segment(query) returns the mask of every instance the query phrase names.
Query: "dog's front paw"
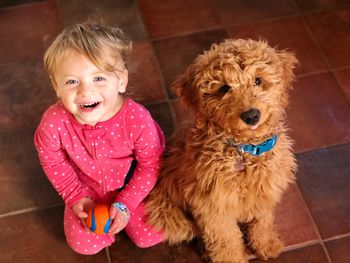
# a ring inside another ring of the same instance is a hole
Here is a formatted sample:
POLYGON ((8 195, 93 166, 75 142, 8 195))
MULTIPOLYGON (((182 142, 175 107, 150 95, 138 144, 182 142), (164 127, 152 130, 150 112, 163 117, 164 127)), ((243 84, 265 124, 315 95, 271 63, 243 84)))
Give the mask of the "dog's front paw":
POLYGON ((280 239, 276 237, 272 238, 271 237, 267 237, 260 240, 259 241, 259 246, 258 244, 255 248, 257 256, 264 259, 272 258, 276 258, 281 252, 284 246, 280 239))

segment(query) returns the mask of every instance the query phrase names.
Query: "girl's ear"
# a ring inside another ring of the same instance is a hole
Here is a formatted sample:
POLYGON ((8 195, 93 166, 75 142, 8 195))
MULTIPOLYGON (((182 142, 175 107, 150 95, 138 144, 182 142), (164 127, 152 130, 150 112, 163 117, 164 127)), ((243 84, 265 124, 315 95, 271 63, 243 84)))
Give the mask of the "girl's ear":
POLYGON ((125 68, 121 74, 120 73, 119 80, 120 78, 119 84, 119 88, 118 92, 121 93, 125 93, 128 82, 128 70, 126 69, 125 68))

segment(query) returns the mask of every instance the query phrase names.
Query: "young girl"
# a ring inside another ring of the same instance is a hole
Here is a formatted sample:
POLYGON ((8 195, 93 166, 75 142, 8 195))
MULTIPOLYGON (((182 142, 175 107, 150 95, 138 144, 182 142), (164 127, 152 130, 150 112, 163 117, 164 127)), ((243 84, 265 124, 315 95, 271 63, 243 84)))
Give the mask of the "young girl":
POLYGON ((149 247, 162 241, 162 234, 154 231, 146 223, 143 201, 155 184, 165 143, 164 136, 158 125, 144 107, 123 96, 128 82, 128 72, 125 65, 127 55, 131 48, 131 43, 120 29, 97 23, 82 23, 65 29, 55 40, 47 50, 44 59, 45 66, 59 100, 46 111, 36 131, 34 140, 43 169, 51 183, 65 202, 64 227, 67 243, 77 252, 83 254, 94 254, 113 243, 118 232, 124 229, 133 242, 139 247, 149 247), (95 235, 84 226, 83 219, 87 217, 87 212, 97 203, 105 203, 110 205, 110 216, 113 220, 108 234, 95 235))

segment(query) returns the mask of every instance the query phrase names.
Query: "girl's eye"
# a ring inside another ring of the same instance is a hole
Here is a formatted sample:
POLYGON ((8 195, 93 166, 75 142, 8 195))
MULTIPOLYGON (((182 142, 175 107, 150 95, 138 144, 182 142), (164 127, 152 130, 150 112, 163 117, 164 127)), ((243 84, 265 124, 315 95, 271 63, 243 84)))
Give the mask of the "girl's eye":
POLYGON ((94 80, 97 81, 101 81, 106 80, 102 77, 95 77, 94 80))
POLYGON ((229 85, 226 84, 224 85, 221 87, 220 86, 219 93, 220 93, 224 94, 228 92, 231 88, 229 85))
POLYGON ((254 86, 260 86, 262 82, 262 78, 258 77, 256 79, 255 77, 254 86))
POLYGON ((68 85, 74 85, 78 83, 78 81, 76 80, 68 80, 68 82, 67 80, 65 84, 68 85))

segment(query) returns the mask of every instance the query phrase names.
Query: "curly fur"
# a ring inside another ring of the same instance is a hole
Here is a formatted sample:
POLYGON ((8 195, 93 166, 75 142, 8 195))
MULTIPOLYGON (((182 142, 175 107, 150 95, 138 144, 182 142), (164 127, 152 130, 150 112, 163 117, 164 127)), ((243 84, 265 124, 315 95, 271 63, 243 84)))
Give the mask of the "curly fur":
POLYGON ((178 128, 169 143, 169 149, 165 155, 158 183, 149 196, 146 207, 150 224, 164 232, 165 239, 172 244, 188 241, 197 236, 202 239, 207 253, 213 262, 247 262, 245 246, 239 224, 245 223, 249 247, 260 257, 264 259, 277 256, 284 247, 273 228, 275 207, 289 183, 294 181, 296 163, 291 149, 292 143, 286 133, 285 122, 285 110, 288 100, 288 91, 294 78, 293 69, 297 61, 294 55, 284 50, 280 51, 268 46, 266 42, 238 39, 212 45, 211 49, 198 56, 182 75, 174 82, 173 89, 182 102, 194 115, 193 124, 189 127, 178 128), (256 157, 246 153, 241 157, 232 142, 239 144, 247 143, 258 144, 271 137, 275 132, 278 136, 277 144, 272 150, 256 157), (240 117, 242 113, 252 108, 259 109, 262 114, 257 126, 247 125, 240 117), (261 85, 254 85, 256 77, 262 79, 261 85))

